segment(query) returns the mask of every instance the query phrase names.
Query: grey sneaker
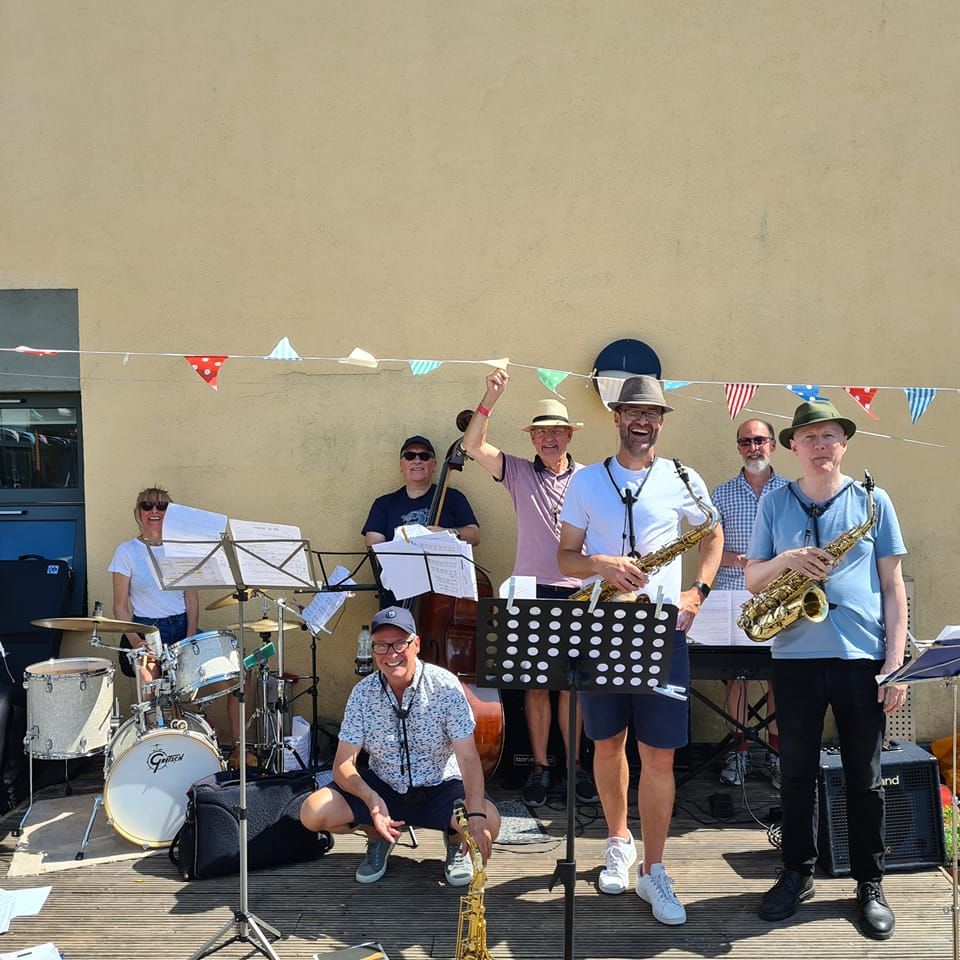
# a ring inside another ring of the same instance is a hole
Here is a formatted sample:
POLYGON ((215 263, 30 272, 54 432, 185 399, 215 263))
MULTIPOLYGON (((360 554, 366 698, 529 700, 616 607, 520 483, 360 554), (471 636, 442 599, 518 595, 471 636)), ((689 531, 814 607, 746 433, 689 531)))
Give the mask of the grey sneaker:
POLYGON ((720 777, 721 783, 732 786, 738 786, 743 784, 747 775, 752 771, 752 761, 749 752, 738 750, 728 752, 720 777))
POLYGON ((547 800, 550 781, 550 773, 548 768, 533 767, 530 772, 522 792, 522 799, 525 804, 531 807, 537 807, 546 804, 547 800))
POLYGON ((469 855, 461 851, 461 844, 458 839, 456 842, 448 842, 444 872, 445 877, 448 883, 453 886, 464 886, 469 884, 474 875, 473 863, 469 855))
POLYGON ((781 787, 781 769, 780 758, 775 754, 771 752, 767 752, 762 769, 763 774, 768 777, 774 789, 779 791, 781 787))
POLYGON ((386 871, 388 858, 394 845, 379 836, 377 839, 368 838, 366 853, 355 875, 357 882, 365 884, 373 883, 382 878, 386 871))

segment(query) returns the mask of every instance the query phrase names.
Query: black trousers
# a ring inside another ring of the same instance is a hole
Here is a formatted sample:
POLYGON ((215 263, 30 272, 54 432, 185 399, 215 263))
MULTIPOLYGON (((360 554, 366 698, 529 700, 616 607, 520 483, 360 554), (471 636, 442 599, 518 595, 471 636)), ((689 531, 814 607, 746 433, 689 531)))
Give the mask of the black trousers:
POLYGON ((784 866, 811 876, 817 860, 819 755, 826 707, 832 707, 837 726, 846 791, 851 874, 857 882, 882 880, 884 869, 884 795, 880 761, 886 721, 875 680, 883 661, 824 659, 797 660, 773 659, 773 679, 777 697, 777 717, 781 758, 782 852, 784 866))

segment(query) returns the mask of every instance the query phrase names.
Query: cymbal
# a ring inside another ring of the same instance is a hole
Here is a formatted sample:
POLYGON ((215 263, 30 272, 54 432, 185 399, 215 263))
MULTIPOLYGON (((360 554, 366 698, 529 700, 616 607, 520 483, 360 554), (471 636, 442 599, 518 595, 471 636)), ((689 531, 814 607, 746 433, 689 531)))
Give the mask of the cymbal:
POLYGON ((98 617, 82 618, 62 618, 40 619, 31 621, 32 625, 57 630, 91 632, 95 630, 99 632, 126 633, 141 633, 153 631, 154 627, 134 622, 121 621, 98 617))
MULTIPOLYGON (((217 599, 208 604, 205 609, 211 611, 223 608, 228 606, 237 604, 239 602, 236 596, 236 590, 235 592, 217 599)), ((262 589, 261 588, 251 587, 247 591, 252 595, 253 591, 262 589)), ((252 602, 254 599, 252 596, 248 598, 248 602, 252 602)))
MULTIPOLYGON (((277 621, 270 619, 262 619, 255 621, 245 622, 243 627, 253 632, 265 634, 278 632, 279 625, 277 621)), ((284 632, 299 628, 299 622, 284 622, 284 632)), ((231 624, 227 629, 239 629, 240 624, 231 624)))

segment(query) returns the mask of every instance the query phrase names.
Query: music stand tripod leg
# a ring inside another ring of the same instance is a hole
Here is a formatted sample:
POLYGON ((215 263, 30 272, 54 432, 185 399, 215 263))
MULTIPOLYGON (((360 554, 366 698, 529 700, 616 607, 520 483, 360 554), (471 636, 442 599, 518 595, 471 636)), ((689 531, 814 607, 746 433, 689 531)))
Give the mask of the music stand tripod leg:
POLYGON ((82 840, 80 849, 75 856, 76 860, 84 860, 84 851, 89 842, 90 835, 98 812, 103 802, 103 795, 97 795, 94 800, 93 808, 84 834, 82 840))
POLYGON ((566 828, 565 858, 557 860, 555 870, 548 884, 548 891, 552 891, 558 881, 563 884, 565 907, 564 930, 564 960, 572 960, 574 948, 574 929, 576 870, 575 848, 576 768, 577 757, 574 748, 576 741, 577 717, 577 695, 581 674, 574 660, 570 657, 568 675, 569 702, 567 716, 567 739, 566 828))

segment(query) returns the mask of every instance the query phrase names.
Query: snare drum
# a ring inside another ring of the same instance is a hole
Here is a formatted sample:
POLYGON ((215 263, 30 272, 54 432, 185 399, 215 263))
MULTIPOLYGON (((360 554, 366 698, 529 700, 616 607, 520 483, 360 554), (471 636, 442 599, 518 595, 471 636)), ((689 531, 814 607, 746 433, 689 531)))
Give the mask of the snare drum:
POLYGON ((211 728, 202 718, 193 714, 184 714, 182 719, 173 721, 171 726, 141 731, 134 718, 127 720, 113 737, 108 750, 104 791, 104 808, 113 827, 123 838, 145 847, 168 847, 185 821, 187 802, 187 790, 198 780, 224 769, 211 728))
POLYGON ((26 751, 37 759, 54 760, 89 756, 103 751, 110 739, 110 722, 113 699, 114 666, 110 661, 98 658, 69 658, 42 662, 26 667, 24 680, 27 705, 27 736, 26 751))
POLYGON ((172 678, 174 695, 182 702, 202 703, 214 700, 240 688, 242 672, 237 637, 229 631, 211 631, 198 634, 167 646, 165 651, 172 678))

